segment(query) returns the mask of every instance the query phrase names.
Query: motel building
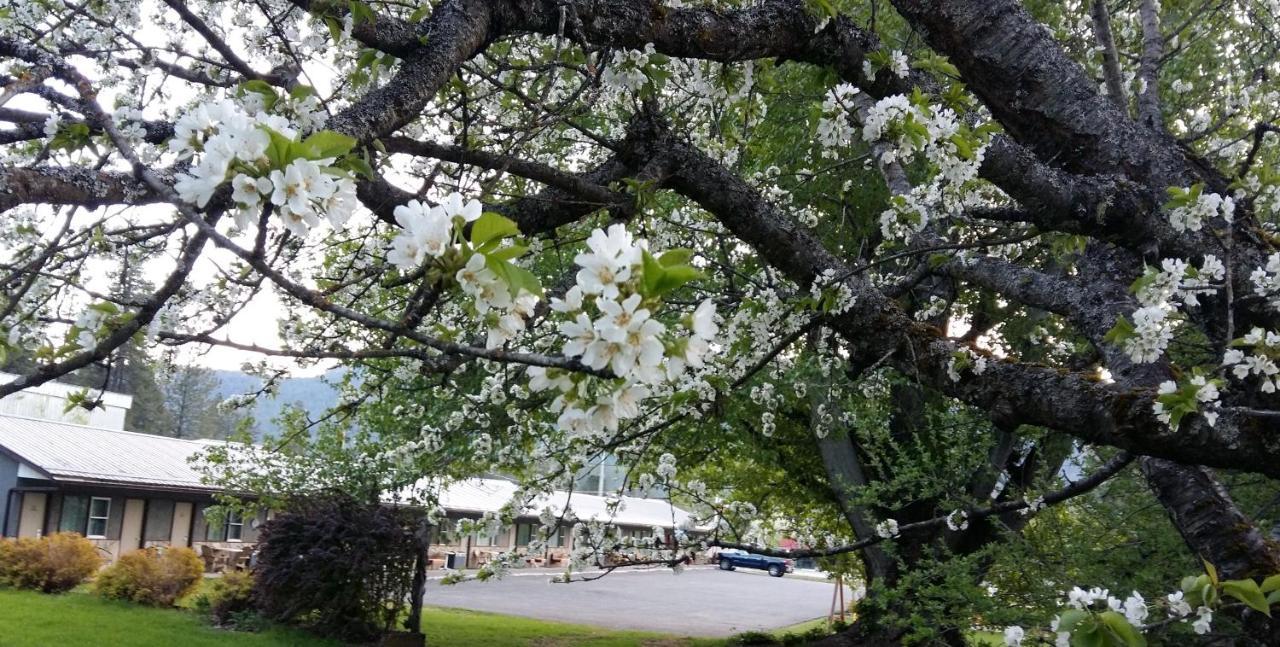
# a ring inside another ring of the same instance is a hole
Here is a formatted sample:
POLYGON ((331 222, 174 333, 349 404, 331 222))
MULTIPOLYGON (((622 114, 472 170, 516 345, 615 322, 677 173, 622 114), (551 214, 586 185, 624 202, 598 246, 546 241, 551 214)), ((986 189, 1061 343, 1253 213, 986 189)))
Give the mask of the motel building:
MULTIPOLYGON (((51 382, 0 399, 0 537, 37 537, 58 532, 77 532, 92 541, 110 562, 135 549, 179 545, 196 549, 212 572, 245 564, 257 540, 260 526, 271 516, 266 511, 251 519, 232 513, 213 524, 203 515, 222 491, 206 483, 188 459, 223 441, 182 439, 131 432, 123 428, 131 397, 109 392, 102 394, 103 406, 92 411, 77 408, 64 413, 68 395, 81 389, 51 382)), ((509 502, 518 485, 503 478, 474 478, 435 488, 425 481, 412 489, 436 491, 450 523, 432 533, 429 555, 431 568, 476 568, 505 552, 526 553, 540 526, 537 514, 548 506, 558 513, 568 506, 579 520, 610 520, 625 536, 654 539, 655 543, 670 543, 676 528, 693 529, 691 514, 663 500, 624 496, 616 509, 607 508, 605 495, 556 491, 534 502, 513 525, 493 535, 456 533, 456 521, 495 512, 509 502)), ((564 527, 551 538, 544 550, 526 556, 528 566, 555 566, 563 563, 572 549, 569 527, 564 527)), ((0 383, 15 377, 0 374, 0 383)))

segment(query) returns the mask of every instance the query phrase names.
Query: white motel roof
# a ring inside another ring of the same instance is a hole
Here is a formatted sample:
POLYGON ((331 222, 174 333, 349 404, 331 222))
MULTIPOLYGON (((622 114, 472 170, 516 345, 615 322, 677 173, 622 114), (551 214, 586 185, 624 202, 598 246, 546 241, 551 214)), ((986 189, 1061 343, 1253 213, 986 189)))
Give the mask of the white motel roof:
POLYGON ((148 486, 169 489, 214 491, 218 488, 201 483, 201 475, 188 462, 189 457, 207 447, 211 441, 189 440, 79 425, 56 421, 0 414, 0 451, 12 456, 41 475, 55 481, 126 486, 148 486))
MULTIPOLYGON (((522 511, 524 516, 535 516, 548 507, 557 515, 561 514, 567 505, 577 519, 585 521, 594 520, 627 526, 697 529, 691 513, 665 500, 622 495, 620 505, 611 511, 607 504, 608 497, 578 492, 556 490, 547 495, 540 497, 522 511)), ((402 492, 402 496, 436 496, 441 507, 450 512, 479 514, 497 511, 510 502, 518 487, 514 482, 498 478, 472 478, 454 482, 443 487, 433 480, 424 480, 402 492)))

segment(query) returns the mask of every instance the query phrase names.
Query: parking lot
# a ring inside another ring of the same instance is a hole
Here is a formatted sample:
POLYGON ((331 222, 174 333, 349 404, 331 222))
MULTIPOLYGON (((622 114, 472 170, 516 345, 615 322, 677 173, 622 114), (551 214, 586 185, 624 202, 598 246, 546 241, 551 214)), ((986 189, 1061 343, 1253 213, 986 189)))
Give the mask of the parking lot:
POLYGON ((656 631, 689 636, 725 636, 743 631, 776 629, 827 615, 835 586, 829 581, 792 575, 777 579, 760 572, 741 570, 730 572, 699 566, 674 576, 670 570, 617 571, 596 581, 550 584, 551 573, 514 573, 498 581, 484 582, 472 581, 443 587, 437 578, 429 582, 425 601, 428 605, 460 608, 621 629, 656 631))

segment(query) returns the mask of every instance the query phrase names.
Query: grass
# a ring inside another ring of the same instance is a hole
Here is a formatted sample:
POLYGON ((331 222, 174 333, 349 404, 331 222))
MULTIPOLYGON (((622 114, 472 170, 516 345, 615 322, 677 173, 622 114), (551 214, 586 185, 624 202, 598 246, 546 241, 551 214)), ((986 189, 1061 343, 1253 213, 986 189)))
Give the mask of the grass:
MULTIPOLYGON (((61 595, 50 595, 0 588, 0 647, 90 646, 143 647, 179 645, 189 647, 336 647, 340 644, 279 627, 260 633, 233 632, 212 628, 200 615, 184 609, 156 609, 123 602, 105 600, 81 590, 61 595)), ((547 647, 721 647, 724 640, 680 638, 660 633, 610 630, 594 627, 463 610, 429 607, 424 610, 423 624, 431 647, 475 647, 496 645, 547 647)))
POLYGON ((666 634, 632 631, 616 631, 593 627, 465 610, 427 607, 424 611, 423 623, 430 646, 463 647, 502 645, 543 647, 564 645, 578 647, 647 647, 666 646, 713 647, 723 645, 724 640, 678 638, 666 634))
POLYGON ((177 609, 155 609, 123 602, 107 601, 83 592, 73 592, 61 595, 47 595, 31 592, 0 589, 0 647, 19 647, 113 645, 124 647, 144 647, 180 644, 184 647, 220 647, 235 646, 258 647, 309 646, 319 647, 338 646, 335 642, 321 640, 285 629, 275 629, 257 634, 235 633, 212 628, 197 614, 177 609))

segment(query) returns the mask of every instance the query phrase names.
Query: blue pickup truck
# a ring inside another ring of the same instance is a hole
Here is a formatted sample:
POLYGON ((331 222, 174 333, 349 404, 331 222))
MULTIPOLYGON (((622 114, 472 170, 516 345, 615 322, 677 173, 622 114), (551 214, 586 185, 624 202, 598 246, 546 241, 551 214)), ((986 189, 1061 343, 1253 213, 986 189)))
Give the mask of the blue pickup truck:
POLYGON ((782 577, 785 573, 794 571, 794 560, 755 554, 735 549, 725 549, 718 554, 719 569, 723 570, 732 571, 739 567, 766 570, 772 577, 782 577))

